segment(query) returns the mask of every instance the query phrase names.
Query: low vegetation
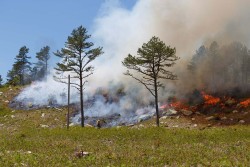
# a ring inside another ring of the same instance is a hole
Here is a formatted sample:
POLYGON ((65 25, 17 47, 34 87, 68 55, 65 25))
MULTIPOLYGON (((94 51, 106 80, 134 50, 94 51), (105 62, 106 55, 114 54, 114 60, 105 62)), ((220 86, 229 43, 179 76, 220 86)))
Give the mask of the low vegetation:
POLYGON ((1 88, 0 92, 4 92, 0 97, 0 166, 166 166, 248 166, 250 163, 250 130, 249 126, 236 126, 199 129, 173 128, 159 127, 148 127, 147 124, 153 124, 153 120, 143 123, 143 126, 104 128, 98 129, 89 127, 83 128, 79 126, 71 127, 68 131, 66 128, 66 109, 51 108, 25 111, 16 111, 9 108, 6 101, 17 92, 19 88, 5 88, 1 88), (89 152, 88 156, 76 156, 80 151, 89 152))

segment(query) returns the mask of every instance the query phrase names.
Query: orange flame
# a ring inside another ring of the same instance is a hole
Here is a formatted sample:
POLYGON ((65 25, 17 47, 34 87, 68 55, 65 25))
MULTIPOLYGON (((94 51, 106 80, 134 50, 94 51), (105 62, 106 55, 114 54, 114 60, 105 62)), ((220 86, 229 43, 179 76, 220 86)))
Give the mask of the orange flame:
POLYGON ((175 101, 177 102, 172 102, 170 105, 170 107, 175 108, 173 109, 180 110, 184 109, 187 110, 194 111, 198 108, 195 106, 190 106, 185 103, 181 101, 175 101))
POLYGON ((240 101, 241 106, 246 108, 246 107, 250 106, 250 98, 245 100, 241 102, 240 101))
POLYGON ((205 101, 205 105, 215 105, 221 101, 220 98, 211 96, 212 95, 209 95, 204 92, 202 92, 203 97, 205 101))

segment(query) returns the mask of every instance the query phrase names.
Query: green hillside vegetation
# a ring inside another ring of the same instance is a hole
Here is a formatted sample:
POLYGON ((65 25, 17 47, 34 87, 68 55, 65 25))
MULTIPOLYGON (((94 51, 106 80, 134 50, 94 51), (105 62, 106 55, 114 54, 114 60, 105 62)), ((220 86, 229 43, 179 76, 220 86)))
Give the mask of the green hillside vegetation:
POLYGON ((244 126, 214 127, 202 129, 172 128, 167 128, 162 126, 158 128, 153 126, 155 120, 150 120, 131 127, 122 127, 104 128, 98 129, 91 127, 81 128, 80 126, 70 127, 69 131, 66 128, 66 109, 50 108, 25 111, 19 111, 8 108, 8 102, 20 91, 21 87, 5 88, 0 88, 0 92, 4 92, 0 96, 0 166, 166 166, 248 166, 250 163, 250 129, 249 125, 244 126), (88 152, 89 156, 80 157, 75 154, 81 151, 88 152))

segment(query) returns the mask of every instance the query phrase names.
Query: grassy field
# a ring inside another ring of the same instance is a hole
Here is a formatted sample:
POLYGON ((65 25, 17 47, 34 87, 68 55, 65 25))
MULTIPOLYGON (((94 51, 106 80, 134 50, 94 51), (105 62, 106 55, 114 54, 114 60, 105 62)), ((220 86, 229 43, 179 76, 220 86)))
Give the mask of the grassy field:
POLYGON ((4 93, 0 97, 0 166, 85 166, 182 166, 249 166, 250 162, 250 126, 236 126, 216 128, 195 129, 155 127, 138 126, 103 129, 74 127, 67 130, 65 125, 66 117, 65 118, 66 110, 59 110, 54 108, 25 111, 16 111, 8 108, 6 100, 12 97, 16 91, 8 88, 2 88, 0 91, 4 93), (79 151, 84 151, 89 152, 89 156, 78 158, 74 153, 79 151))

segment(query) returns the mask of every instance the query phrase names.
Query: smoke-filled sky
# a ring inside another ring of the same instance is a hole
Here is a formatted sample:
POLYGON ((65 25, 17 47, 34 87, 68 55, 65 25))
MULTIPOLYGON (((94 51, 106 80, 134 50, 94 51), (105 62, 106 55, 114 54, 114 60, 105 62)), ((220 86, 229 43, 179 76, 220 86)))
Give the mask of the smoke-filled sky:
POLYGON ((103 46, 105 54, 102 58, 102 61, 97 62, 98 68, 93 76, 96 83, 104 83, 108 78, 119 81, 125 80, 121 74, 125 70, 120 63, 128 53, 136 54, 138 47, 141 47, 144 42, 148 42, 152 36, 157 36, 167 44, 177 49, 177 55, 181 58, 176 67, 179 73, 182 73, 181 69, 186 69, 186 64, 182 64, 189 60, 201 44, 208 44, 215 40, 220 44, 227 44, 233 41, 240 41, 249 47, 250 41, 250 1, 246 0, 202 0, 204 1, 196 0, 146 0, 138 0, 134 7, 130 10, 125 9, 117 3, 113 1, 108 1, 101 11, 102 11, 96 19, 94 23, 93 36, 99 45, 103 46))

